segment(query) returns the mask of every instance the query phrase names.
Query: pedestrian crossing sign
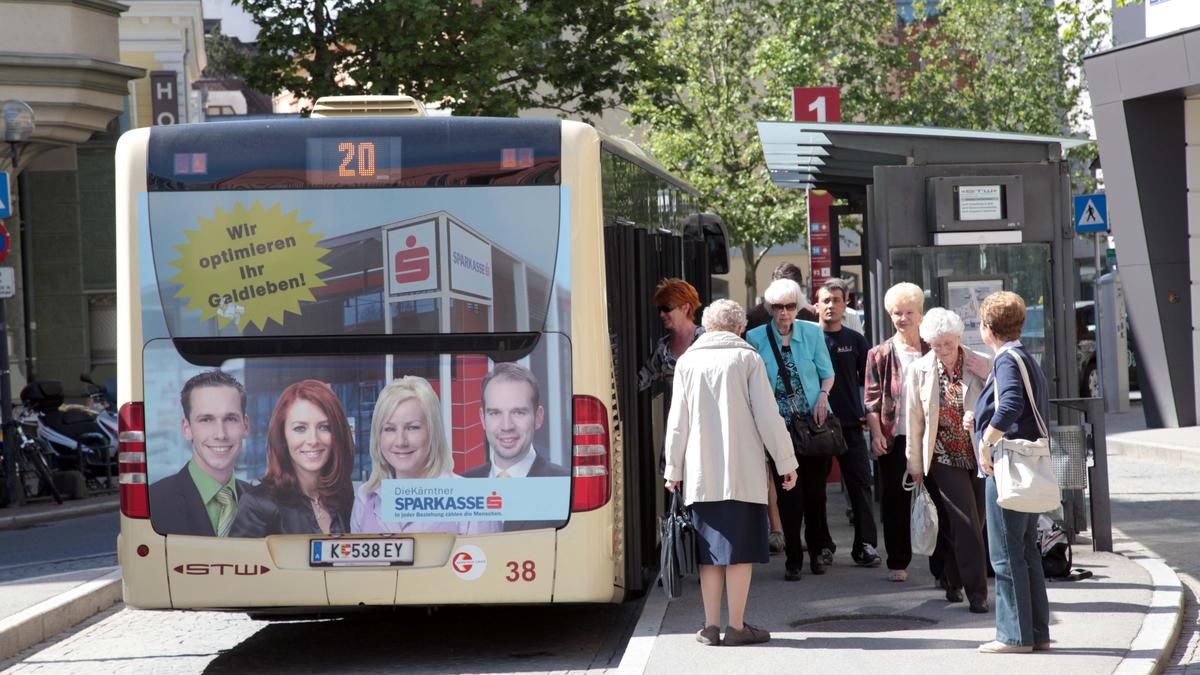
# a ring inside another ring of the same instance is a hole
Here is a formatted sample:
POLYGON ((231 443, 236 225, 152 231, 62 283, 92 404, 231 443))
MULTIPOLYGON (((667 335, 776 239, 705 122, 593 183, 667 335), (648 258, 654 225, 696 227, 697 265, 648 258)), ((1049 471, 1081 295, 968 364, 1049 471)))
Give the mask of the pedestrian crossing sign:
POLYGON ((0 172, 0 218, 7 218, 11 217, 11 205, 9 172, 0 172))
POLYGON ((1077 233, 1100 232, 1108 231, 1106 198, 1105 194, 1076 195, 1073 199, 1074 205, 1075 228, 1077 233))

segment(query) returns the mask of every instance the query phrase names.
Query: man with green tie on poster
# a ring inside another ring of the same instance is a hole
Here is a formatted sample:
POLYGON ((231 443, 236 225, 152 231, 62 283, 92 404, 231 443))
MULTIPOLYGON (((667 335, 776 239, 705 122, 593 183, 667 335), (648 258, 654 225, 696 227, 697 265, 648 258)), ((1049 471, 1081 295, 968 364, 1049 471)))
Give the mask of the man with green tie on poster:
POLYGON ((151 516, 154 529, 161 534, 178 534, 202 536, 226 536, 236 514, 238 497, 251 486, 233 476, 249 428, 245 413, 246 397, 244 386, 230 375, 219 370, 210 370, 188 379, 181 391, 180 400, 183 409, 182 434, 191 446, 192 454, 187 464, 176 473, 151 484, 149 492, 151 516))

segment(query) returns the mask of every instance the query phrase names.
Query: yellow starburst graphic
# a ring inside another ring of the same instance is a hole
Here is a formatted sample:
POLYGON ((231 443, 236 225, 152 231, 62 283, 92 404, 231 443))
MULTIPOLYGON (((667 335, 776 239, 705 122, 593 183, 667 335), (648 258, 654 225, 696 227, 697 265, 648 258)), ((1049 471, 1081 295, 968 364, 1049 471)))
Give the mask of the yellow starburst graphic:
POLYGON ((229 211, 218 209, 212 219, 197 218, 199 228, 184 230, 187 242, 175 246, 180 255, 170 263, 179 270, 171 280, 182 287, 175 296, 187 300, 187 311, 201 311, 202 321, 215 318, 222 329, 232 321, 240 331, 252 323, 262 330, 270 319, 282 326, 286 312, 300 315, 300 303, 315 301, 311 289, 326 285, 317 275, 330 268, 320 260, 330 250, 318 246, 321 236, 308 231, 312 221, 299 222, 296 210, 285 214, 278 202, 267 211, 257 200, 249 209, 239 202, 229 211))

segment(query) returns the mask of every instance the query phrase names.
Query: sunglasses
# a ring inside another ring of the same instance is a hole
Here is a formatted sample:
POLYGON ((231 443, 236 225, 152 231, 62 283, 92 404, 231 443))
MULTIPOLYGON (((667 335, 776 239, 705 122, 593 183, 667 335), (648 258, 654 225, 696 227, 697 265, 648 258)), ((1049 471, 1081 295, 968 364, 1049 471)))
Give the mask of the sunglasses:
POLYGON ((657 305, 657 309, 659 313, 670 313, 676 307, 669 305, 657 305))
POLYGON ((770 307, 773 311, 779 311, 783 310, 792 311, 797 310, 798 304, 794 302, 790 303, 784 304, 771 304, 770 307))

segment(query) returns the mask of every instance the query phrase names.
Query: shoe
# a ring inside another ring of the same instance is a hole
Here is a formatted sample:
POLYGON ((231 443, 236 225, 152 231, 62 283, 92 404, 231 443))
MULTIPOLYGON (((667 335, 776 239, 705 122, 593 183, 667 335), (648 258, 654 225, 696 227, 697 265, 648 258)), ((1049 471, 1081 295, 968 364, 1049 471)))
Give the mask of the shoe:
POLYGON ((783 533, 780 531, 771 531, 768 536, 769 550, 770 554, 778 554, 784 552, 785 548, 785 539, 783 533))
POLYGON ((798 569, 785 569, 784 581, 797 581, 801 580, 801 571, 798 569))
POLYGON ((1033 651, 1047 651, 1051 649, 1051 642, 1045 642, 1043 643, 1037 643, 1033 645, 1033 651))
POLYGON ((822 548, 820 555, 820 559, 823 564, 827 567, 832 565, 833 561, 834 551, 829 548, 822 548))
POLYGON ((717 646, 721 644, 721 640, 719 627, 715 625, 708 625, 696 633, 696 641, 707 646, 717 646))
POLYGON ((864 544, 862 551, 854 560, 857 565, 864 567, 875 567, 880 566, 882 561, 875 548, 869 544, 864 544))
POLYGON ((951 588, 946 590, 945 595, 946 600, 951 603, 960 603, 964 601, 964 598, 962 590, 957 588, 951 588))
POLYGON ((1012 645, 996 641, 992 641, 978 646, 978 652, 983 653, 1031 653, 1034 647, 1030 645, 1012 645))
POLYGON ((907 581, 907 572, 904 570, 889 570, 888 575, 888 580, 894 582, 903 582, 907 581))
POLYGON ((968 610, 972 613, 985 614, 989 612, 989 607, 986 601, 982 602, 971 602, 968 610))
POLYGON ((826 574, 827 566, 821 558, 814 558, 810 564, 810 569, 813 575, 817 575, 826 574))
POLYGON ((745 622, 743 627, 740 631, 729 626, 726 630, 723 643, 727 646, 735 646, 764 643, 770 640, 770 633, 764 629, 752 625, 745 622))

